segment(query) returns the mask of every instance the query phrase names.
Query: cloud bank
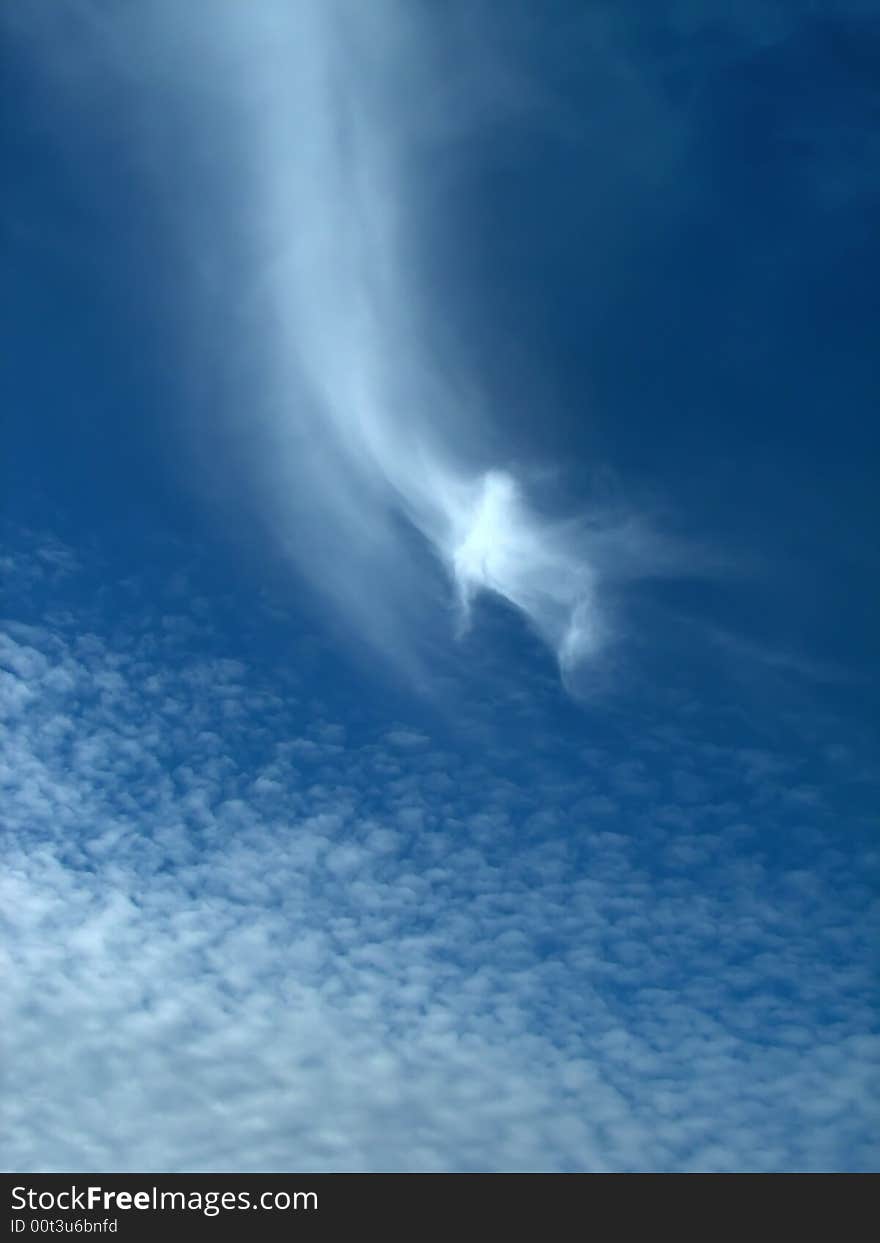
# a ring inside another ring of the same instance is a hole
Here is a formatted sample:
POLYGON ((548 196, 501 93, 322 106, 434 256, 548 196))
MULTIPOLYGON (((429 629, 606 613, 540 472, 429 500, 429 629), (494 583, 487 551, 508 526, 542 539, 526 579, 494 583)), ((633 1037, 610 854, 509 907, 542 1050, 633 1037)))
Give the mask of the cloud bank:
POLYGON ((686 713, 607 746, 577 736, 542 747, 538 719, 525 753, 457 750, 407 723, 341 721, 321 701, 321 682, 252 665, 231 648, 224 602, 200 596, 197 580, 164 597, 143 580, 117 585, 95 565, 85 573, 58 541, 19 545, 4 565, 22 619, 0 626, 0 761, 4 830, 2 892, 4 1004, 0 1163, 5 1170, 310 1171, 836 1170, 876 1169, 876 914, 867 877, 877 862, 868 824, 840 818, 835 784, 812 783, 801 752, 713 741, 685 732, 686 713), (95 574, 104 595, 85 589, 95 574))

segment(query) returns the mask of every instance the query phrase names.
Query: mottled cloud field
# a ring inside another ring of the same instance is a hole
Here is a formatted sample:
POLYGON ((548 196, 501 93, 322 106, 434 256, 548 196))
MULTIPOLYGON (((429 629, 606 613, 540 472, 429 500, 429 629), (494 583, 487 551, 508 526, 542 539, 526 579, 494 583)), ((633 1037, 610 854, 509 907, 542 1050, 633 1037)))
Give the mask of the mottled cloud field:
MULTIPOLYGON (((187 586, 146 609, 138 582, 104 591, 104 603, 38 621, 39 600, 77 583, 76 557, 56 543, 40 542, 5 566, 30 621, 6 624, 2 652, 5 1009, 2 1167, 14 1170, 741 1170, 870 1168, 876 1161, 874 982, 868 836, 840 832, 830 789, 803 782, 801 755, 695 739, 686 714, 615 747, 543 739, 535 717, 533 754, 511 767, 502 750, 450 749, 411 724, 346 726, 314 697, 223 654, 208 602, 187 586)), ((858 776, 844 748, 832 772, 858 776)))

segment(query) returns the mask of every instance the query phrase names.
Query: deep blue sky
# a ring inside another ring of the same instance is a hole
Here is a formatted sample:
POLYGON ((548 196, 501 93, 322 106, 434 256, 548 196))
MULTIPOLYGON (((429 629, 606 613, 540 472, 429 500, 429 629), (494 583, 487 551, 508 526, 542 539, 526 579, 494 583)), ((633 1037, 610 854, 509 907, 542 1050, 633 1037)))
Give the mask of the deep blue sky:
MULTIPOLYGON (((458 361, 492 416, 479 452, 533 476, 550 509, 633 513, 677 550, 663 574, 640 570, 604 589, 610 641, 567 688, 521 612, 484 593, 462 639, 442 606, 423 647, 435 681, 426 696, 316 588, 261 505, 266 408, 243 232, 249 183, 237 174, 226 81, 188 67, 200 44, 198 5, 180 35, 160 1, 139 15, 104 4, 60 5, 51 17, 3 17, 2 103, 4 676, 4 754, 17 1032, 5 1169, 866 1169, 876 1165, 876 910, 877 530, 880 24, 867 5, 668 5, 449 5, 421 105, 429 138, 406 146, 407 209, 421 219, 411 266, 421 298, 442 308, 431 350, 458 361)), ((444 598, 437 566, 424 571, 425 599, 444 598)))

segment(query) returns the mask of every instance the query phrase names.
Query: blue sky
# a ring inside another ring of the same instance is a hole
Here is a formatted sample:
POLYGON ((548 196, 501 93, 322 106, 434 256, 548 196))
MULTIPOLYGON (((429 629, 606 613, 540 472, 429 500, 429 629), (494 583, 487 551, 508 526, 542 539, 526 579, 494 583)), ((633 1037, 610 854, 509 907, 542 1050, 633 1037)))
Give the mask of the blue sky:
POLYGON ((3 594, 0 642, 6 992, 2 1165, 9 1170, 863 1170, 877 1167, 877 306, 877 20, 868 4, 584 4, 110 3, 70 0, 3 13, 3 152, 3 594))

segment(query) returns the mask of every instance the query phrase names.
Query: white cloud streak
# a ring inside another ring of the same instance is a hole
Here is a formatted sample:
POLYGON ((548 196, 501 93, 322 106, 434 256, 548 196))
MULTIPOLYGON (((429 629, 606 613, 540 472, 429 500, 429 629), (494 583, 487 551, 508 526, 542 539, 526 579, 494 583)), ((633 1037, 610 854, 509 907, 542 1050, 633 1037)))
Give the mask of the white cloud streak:
POLYGON ((426 169, 460 170, 474 138, 491 143, 491 120, 545 106, 537 85, 501 45, 505 34, 454 4, 440 9, 390 0, 266 0, 256 7, 226 0, 182 6, 159 0, 123 11, 92 0, 68 0, 57 16, 19 15, 42 73, 52 73, 82 124, 123 131, 133 160, 157 187, 171 246, 181 251, 179 299, 189 323, 191 362, 211 396, 191 418, 196 455, 222 487, 257 507, 271 535, 354 633, 421 682, 447 637, 469 630, 476 598, 490 594, 516 609, 555 654, 566 678, 621 631, 606 589, 623 580, 666 574, 681 558, 639 524, 595 507, 564 521, 534 482, 557 474, 559 463, 534 462, 472 367, 459 357, 445 322, 457 316, 448 291, 427 278, 438 233, 450 229, 430 195, 426 169), (241 452, 215 451, 217 423, 227 426, 241 452), (70 17, 82 37, 70 42, 70 17))
MULTIPOLYGON (((482 592, 494 592, 522 612, 567 668, 597 649, 601 635, 588 541, 537 515, 510 468, 480 461, 487 414, 440 365, 432 337, 442 311, 414 280, 421 237, 406 169, 419 149, 420 123, 412 117, 438 86, 427 30, 419 28, 417 7, 383 2, 369 5, 315 3, 264 7, 264 18, 278 26, 240 59, 240 73, 261 87, 243 142, 259 154, 253 180, 251 225, 274 258, 263 270, 263 295, 275 328, 268 362, 277 381, 274 444, 282 446, 275 486, 296 501, 279 507, 284 540, 304 570, 376 644, 399 652, 413 646, 412 623, 436 608, 436 590, 423 554, 405 535, 405 523, 420 534, 454 587, 448 604, 460 632, 468 627, 473 599, 482 592)), ((225 38, 247 48, 251 33, 224 9, 225 38)))

